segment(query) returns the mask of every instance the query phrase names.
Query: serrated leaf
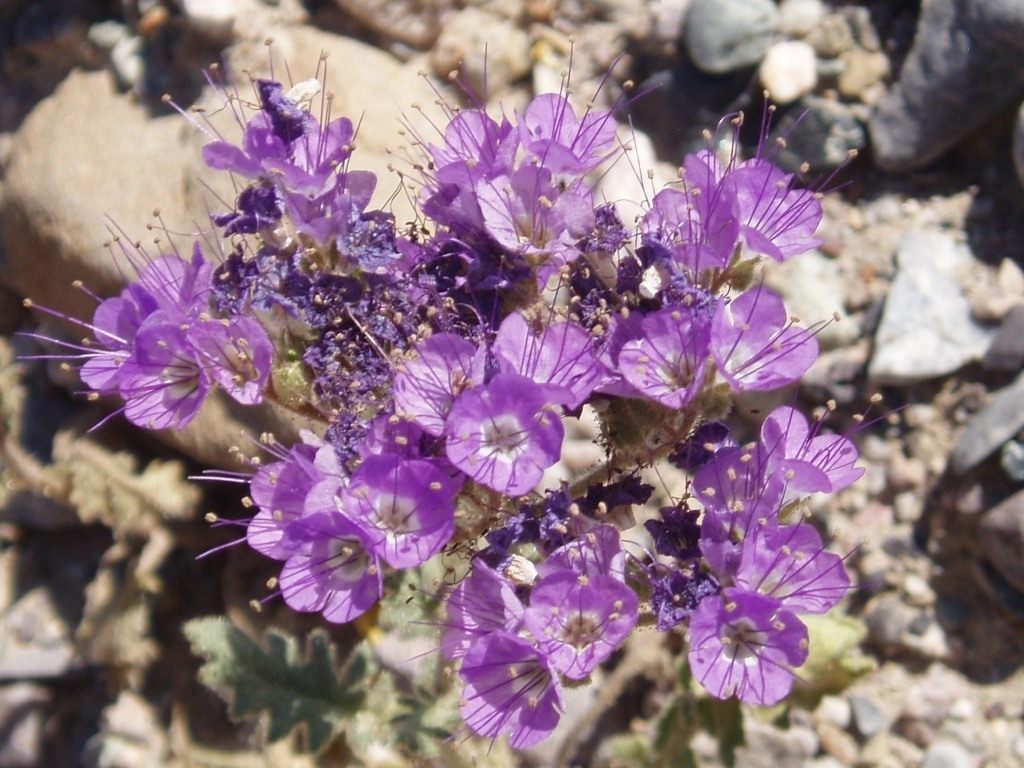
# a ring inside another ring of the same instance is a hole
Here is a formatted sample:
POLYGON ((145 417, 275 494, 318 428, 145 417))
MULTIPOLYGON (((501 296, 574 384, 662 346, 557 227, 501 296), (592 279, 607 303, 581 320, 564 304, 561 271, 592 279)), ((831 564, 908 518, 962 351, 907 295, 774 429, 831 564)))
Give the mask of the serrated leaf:
POLYGON ((843 690, 857 678, 876 668, 874 660, 860 651, 860 646, 868 633, 862 621, 848 615, 833 612, 822 615, 805 615, 800 618, 807 625, 809 638, 809 656, 806 663, 798 670, 799 679, 804 682, 795 688, 793 698, 812 705, 824 694, 843 690))
POLYGON ((358 647, 340 677, 336 672, 332 649, 325 633, 317 631, 309 636, 305 658, 295 638, 276 631, 267 632, 265 649, 223 618, 209 617, 190 621, 185 626, 185 632, 194 652, 207 660, 200 671, 200 680, 217 690, 227 691, 233 717, 253 716, 265 711, 269 717, 268 740, 275 741, 283 738, 299 726, 305 726, 309 750, 320 750, 339 726, 357 711, 364 698, 362 682, 367 670, 367 660, 362 649, 358 647))

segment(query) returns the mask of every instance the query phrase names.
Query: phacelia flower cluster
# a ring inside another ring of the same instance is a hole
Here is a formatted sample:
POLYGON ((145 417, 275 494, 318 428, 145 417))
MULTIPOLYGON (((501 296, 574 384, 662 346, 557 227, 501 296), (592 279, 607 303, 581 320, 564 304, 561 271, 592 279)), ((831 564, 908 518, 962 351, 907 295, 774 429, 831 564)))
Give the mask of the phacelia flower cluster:
POLYGON ((462 713, 469 729, 523 748, 548 736, 560 720, 564 686, 588 679, 642 625, 688 633, 693 675, 712 695, 771 705, 787 695, 809 650, 802 615, 829 611, 851 587, 842 558, 827 551, 817 530, 798 515, 801 499, 845 488, 861 474, 853 444, 787 406, 771 411, 753 440, 735 435, 725 423, 734 394, 779 388, 798 380, 818 356, 815 333, 790 317, 780 297, 761 284, 756 267, 760 259, 783 260, 812 248, 822 213, 817 194, 774 166, 764 151, 746 160, 703 151, 685 157, 678 181, 653 195, 643 216, 629 225, 595 191, 596 172, 620 151, 611 113, 575 110, 563 94, 538 95, 521 114, 493 116, 482 109, 453 110, 435 141, 422 140, 420 223, 406 230, 371 204, 377 178, 351 167, 355 134, 350 119, 317 120, 308 100, 316 88, 259 80, 238 142, 216 136, 202 152, 208 166, 231 173, 238 186, 233 208, 211 216, 224 248, 212 264, 197 243, 191 260, 167 253, 147 262, 120 296, 100 302, 91 324, 96 340, 81 348, 83 382, 95 392, 121 396, 127 419, 148 429, 179 428, 191 421, 209 391, 218 386, 243 405, 270 398, 307 419, 310 428, 294 446, 267 445, 273 460, 255 463, 248 483, 246 543, 282 565, 276 586, 287 605, 341 623, 360 617, 380 600, 396 570, 415 568, 445 550, 475 553, 462 580, 445 597, 442 650, 463 681, 462 713), (587 408, 600 418, 608 461, 584 478, 557 478, 567 422, 587 408), (674 503, 635 529, 631 512, 653 496, 638 473, 659 460, 669 460, 693 478, 674 503))

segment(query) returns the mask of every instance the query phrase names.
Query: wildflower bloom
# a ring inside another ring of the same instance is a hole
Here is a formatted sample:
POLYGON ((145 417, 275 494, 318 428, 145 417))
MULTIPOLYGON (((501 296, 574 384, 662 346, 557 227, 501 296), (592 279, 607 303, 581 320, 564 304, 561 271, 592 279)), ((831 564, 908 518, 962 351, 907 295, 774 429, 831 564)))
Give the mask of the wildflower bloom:
POLYGON ((813 430, 804 416, 795 409, 787 406, 779 406, 767 416, 761 428, 761 441, 772 460, 777 461, 783 470, 792 474, 789 485, 798 491, 806 493, 817 491, 835 492, 850 485, 863 475, 864 469, 856 466, 858 452, 852 442, 845 436, 820 433, 820 423, 815 423, 813 430))
POLYGON ((533 588, 528 609, 524 612, 524 623, 538 641, 538 647, 548 658, 553 667, 570 679, 583 679, 612 654, 631 632, 637 621, 638 600, 633 590, 614 577, 584 575, 572 570, 556 570, 545 575, 533 588))
POLYGON ((814 333, 796 326, 790 321, 782 301, 778 296, 766 288, 759 287, 744 293, 732 300, 720 304, 712 322, 711 347, 718 368, 733 387, 739 390, 762 390, 775 389, 796 380, 810 368, 817 356, 818 346, 814 333))
POLYGON ((446 420, 456 398, 462 391, 483 382, 484 366, 483 355, 473 343, 452 334, 440 333, 432 336, 417 347, 414 359, 403 363, 399 368, 394 381, 395 408, 429 433, 436 436, 444 432, 446 420))
POLYGON ((307 540, 284 564, 278 580, 282 596, 288 605, 297 611, 322 613, 326 620, 336 623, 349 622, 369 610, 379 599, 382 593, 382 577, 380 561, 373 553, 369 538, 363 529, 339 513, 322 513, 305 517, 301 527, 307 540))
POLYGON ((442 642, 442 651, 446 658, 454 659, 463 657, 475 641, 495 632, 517 633, 522 622, 523 607, 510 582, 482 563, 476 562, 471 574, 461 581, 446 602, 445 630, 442 642))
POLYGON ((638 391, 663 405, 673 408, 683 407, 695 397, 704 381, 705 369, 709 354, 709 328, 700 317, 678 308, 668 308, 645 316, 641 325, 641 336, 624 344, 618 356, 618 362, 624 378, 638 391))
POLYGON ((234 174, 239 191, 231 209, 211 216, 224 251, 211 261, 197 242, 188 260, 175 253, 137 262, 137 278, 115 297, 97 301, 87 344, 63 343, 59 359, 81 363, 82 381, 95 393, 121 397, 128 420, 153 429, 187 425, 216 387, 246 407, 268 396, 318 427, 292 446, 267 445, 273 460, 234 480, 249 485, 244 543, 282 565, 277 585, 286 605, 341 623, 360 617, 385 596, 388 571, 419 568, 441 553, 472 552, 469 574, 445 595, 441 650, 462 680, 462 719, 475 733, 526 748, 551 735, 561 716, 563 686, 587 679, 621 647, 642 620, 665 632, 689 630, 691 668, 710 694, 766 705, 784 697, 807 654, 807 633, 796 614, 830 611, 850 587, 842 558, 827 551, 816 528, 779 519, 788 503, 814 493, 834 493, 860 476, 850 438, 825 434, 793 408, 775 409, 747 444, 722 421, 733 393, 774 389, 798 380, 818 355, 814 333, 791 320, 780 297, 749 279, 758 256, 781 260, 813 247, 821 210, 817 194, 772 165, 761 142, 753 158, 741 159, 737 134, 729 157, 699 151, 682 159, 680 179, 654 194, 641 218, 627 227, 613 204, 596 199, 594 179, 618 150, 612 113, 574 108, 566 94, 540 94, 518 114, 488 115, 484 109, 452 110, 433 143, 413 134, 422 186, 416 227, 398 228, 392 213, 371 208, 377 177, 355 166, 353 123, 315 118, 307 82, 288 90, 270 79, 253 84, 255 115, 240 104, 238 145, 213 132, 202 156, 210 167, 234 174), (591 474, 541 485, 561 456, 567 418, 587 412, 597 417, 606 461, 591 474), (630 532, 633 506, 648 503, 654 490, 638 473, 665 458, 687 473, 690 481, 646 526, 653 552, 630 532))
POLYGON ((527 378, 513 374, 497 374, 487 385, 468 390, 456 400, 446 422, 446 450, 448 459, 459 469, 475 480, 499 492, 519 497, 533 489, 546 469, 559 459, 564 431, 562 423, 545 390, 527 378))
POLYGON ((520 312, 513 312, 505 319, 498 330, 492 349, 503 371, 518 374, 546 387, 554 401, 572 409, 577 408, 587 399, 602 376, 603 369, 596 359, 590 334, 574 323, 556 320, 535 328, 520 312))
POLYGON ((792 612, 780 608, 777 600, 735 588, 727 588, 719 595, 703 599, 690 619, 690 664, 697 681, 717 698, 736 696, 745 702, 764 706, 776 703, 789 693, 794 679, 792 668, 801 665, 807 658, 807 629, 792 612))
POLYGON ((840 556, 826 551, 816 528, 805 523, 791 526, 781 526, 773 531, 757 530, 750 532, 743 542, 741 559, 734 578, 736 586, 774 598, 789 610, 801 613, 826 613, 850 590, 850 580, 840 556))
POLYGON ((346 514, 362 528, 376 555, 395 568, 407 568, 421 564, 439 551, 447 543, 454 531, 454 497, 459 487, 428 460, 402 460, 394 455, 369 456, 354 474, 340 502, 346 514))
POLYGON ((461 713, 466 724, 478 734, 492 739, 507 733, 511 747, 522 749, 544 740, 557 726, 563 706, 561 684, 548 659, 527 641, 506 632, 493 632, 473 645, 462 660, 460 675, 464 683, 461 713))

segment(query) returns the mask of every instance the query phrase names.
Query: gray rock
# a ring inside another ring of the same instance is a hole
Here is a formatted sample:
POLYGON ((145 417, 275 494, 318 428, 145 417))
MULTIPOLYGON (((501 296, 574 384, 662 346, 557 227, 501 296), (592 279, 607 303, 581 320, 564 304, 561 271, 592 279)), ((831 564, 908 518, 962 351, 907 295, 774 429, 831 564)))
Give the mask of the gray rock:
POLYGON ((755 65, 761 60, 771 43, 778 28, 779 12, 772 0, 694 0, 687 14, 683 35, 686 49, 694 63, 705 72, 719 74, 755 65))
POLYGON ((887 726, 889 722, 889 718, 886 712, 870 698, 860 695, 850 695, 849 700, 853 722, 857 732, 860 736, 866 739, 871 737, 887 726))
POLYGON ((957 271, 972 260, 967 248, 942 232, 916 230, 907 233, 900 247, 897 259, 897 273, 890 289, 875 337, 875 352, 869 366, 869 377, 879 382, 898 383, 924 380, 947 374, 983 356, 994 334, 991 329, 981 327, 972 320, 969 304, 956 278, 957 271))
POLYGON ((1024 369, 1024 305, 1018 305, 1009 311, 1001 324, 997 333, 986 353, 983 362, 986 368, 997 371, 1012 372, 1024 369))
POLYGON ((1024 52, 1024 4, 1017 0, 931 0, 923 5, 913 46, 903 65, 898 82, 879 103, 869 123, 875 160, 882 169, 897 171, 923 166, 940 156, 967 135, 1018 102, 1024 94, 1024 69, 1019 65, 1024 52))
POLYGON ((997 392, 990 403, 980 411, 972 416, 951 455, 951 466, 954 472, 962 475, 985 459, 1024 428, 1024 373, 1011 384, 997 392))
POLYGON ((1018 177, 1022 185, 1024 185, 1024 104, 1022 104, 1016 119, 1013 142, 1013 157, 1018 177))
POLYGON ((1018 492, 983 514, 981 518, 979 530, 980 540, 983 554, 1008 582, 1019 590, 1024 591, 1024 490, 1018 492))
POLYGON ((864 148, 867 143, 867 134, 863 125, 849 106, 840 102, 815 96, 807 96, 799 102, 797 108, 790 110, 772 129, 772 139, 785 138, 785 144, 778 153, 778 163, 788 171, 797 171, 804 162, 817 171, 834 169, 850 159, 850 153, 864 148))
POLYGON ((1009 477, 1015 481, 1024 483, 1024 444, 1015 440, 1011 440, 1004 445, 1001 452, 1000 461, 1002 467, 1009 477))
POLYGON ((891 652, 900 648, 903 644, 906 634, 910 632, 913 624, 919 613, 902 602, 897 595, 886 593, 873 598, 865 609, 865 621, 871 641, 883 650, 891 652))
POLYGON ((649 4, 652 21, 650 36, 649 42, 661 45, 667 45, 676 42, 682 34, 688 9, 690 4, 690 0, 659 0, 659 2, 649 4))
POLYGON ((923 768, 974 768, 976 761, 972 755, 962 746, 953 741, 941 740, 930 745, 924 754, 923 768))

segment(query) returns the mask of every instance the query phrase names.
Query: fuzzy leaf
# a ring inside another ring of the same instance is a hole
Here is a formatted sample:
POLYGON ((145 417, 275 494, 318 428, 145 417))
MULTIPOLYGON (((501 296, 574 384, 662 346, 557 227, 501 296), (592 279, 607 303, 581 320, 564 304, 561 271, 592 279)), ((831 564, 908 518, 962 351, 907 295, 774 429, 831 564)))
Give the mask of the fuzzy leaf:
POLYGON ((799 678, 805 683, 795 686, 793 699, 812 705, 825 693, 841 691, 856 679, 875 668, 874 660, 862 653, 859 647, 867 633, 864 623, 855 618, 841 613, 830 613, 823 615, 805 615, 800 618, 808 626, 809 640, 809 656, 806 663, 799 669, 799 678))
POLYGON ((209 617, 190 621, 184 628, 194 652, 207 660, 200 671, 200 679, 207 685, 227 694, 233 717, 254 716, 265 710, 269 717, 268 740, 281 740, 300 724, 306 728, 308 749, 315 751, 324 746, 338 727, 357 711, 364 698, 362 683, 367 671, 367 658, 362 646, 356 650, 338 677, 330 643, 323 632, 314 632, 309 638, 306 658, 300 653, 298 640, 277 631, 270 631, 265 638, 265 649, 223 618, 209 617))
POLYGON ((697 705, 698 716, 704 728, 710 732, 717 741, 719 754, 723 764, 730 768, 736 765, 735 753, 737 748, 745 743, 743 725, 743 712, 738 699, 721 700, 709 697, 700 700, 697 705))

